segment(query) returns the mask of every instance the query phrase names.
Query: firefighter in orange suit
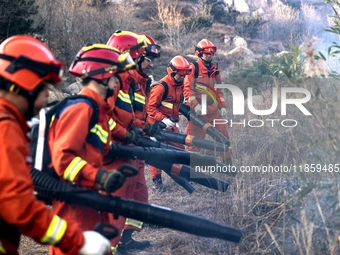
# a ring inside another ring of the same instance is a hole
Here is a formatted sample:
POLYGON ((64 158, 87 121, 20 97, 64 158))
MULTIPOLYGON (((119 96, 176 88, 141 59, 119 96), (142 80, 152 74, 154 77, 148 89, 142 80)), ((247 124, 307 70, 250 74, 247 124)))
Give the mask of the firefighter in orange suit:
MULTIPOLYGON (((154 136, 161 128, 157 125, 153 125, 146 123, 146 105, 147 101, 146 90, 146 84, 150 78, 147 76, 147 72, 153 67, 153 59, 160 57, 160 48, 150 36, 139 34, 147 43, 146 54, 141 54, 137 57, 133 56, 136 61, 136 69, 130 70, 126 73, 121 75, 123 81, 128 84, 132 83, 131 87, 134 89, 134 92, 132 104, 135 117, 135 122, 133 126, 141 128, 148 135, 154 136)), ((143 222, 128 218, 125 222, 124 230, 117 250, 142 249, 150 245, 151 244, 147 241, 138 242, 131 238, 134 231, 140 231, 143 226, 143 222)), ((135 188, 132 187, 127 190, 126 198, 131 198, 135 200, 147 203, 148 201, 148 191, 144 174, 145 160, 133 160, 133 164, 138 168, 138 175, 129 181, 134 181, 135 188)), ((131 47, 133 47, 133 43, 125 39, 125 37, 132 38, 128 35, 137 35, 128 31, 115 32, 117 36, 109 42, 121 51, 127 50, 131 47)))
MULTIPOLYGON (((140 128, 140 131, 144 131, 148 135, 152 135, 160 129, 155 125, 145 124, 145 112, 144 107, 146 99, 144 86, 149 78, 144 72, 153 66, 146 56, 145 57, 148 38, 129 31, 122 31, 118 30, 108 40, 107 45, 115 47, 121 51, 129 51, 136 64, 136 70, 130 70, 127 72, 120 74, 121 82, 122 86, 120 88, 109 101, 114 105, 113 118, 117 124, 112 131, 112 140, 124 144, 137 144, 140 134, 136 127, 140 128)), ((133 231, 140 231, 143 223, 133 219, 126 219, 120 216, 115 220, 111 214, 111 218, 110 223, 122 232, 121 238, 117 237, 111 241, 113 253, 117 249, 122 251, 133 249, 143 249, 151 245, 149 241, 137 241, 132 238, 133 231)), ((115 166, 124 162, 129 162, 136 166, 139 170, 137 176, 131 178, 125 183, 121 189, 114 193, 115 196, 138 200, 144 202, 148 202, 148 193, 144 173, 144 164, 142 168, 139 160, 118 159, 105 167, 115 166)))
POLYGON ((52 245, 66 254, 96 254, 100 255, 107 254, 110 248, 109 241, 94 231, 82 232, 74 221, 65 220, 51 212, 41 201, 37 201, 33 193, 34 189, 30 174, 30 169, 32 161, 29 150, 29 139, 26 135, 30 128, 26 121, 31 119, 42 108, 46 106, 48 94, 47 83, 57 83, 61 80, 59 76, 63 66, 61 62, 57 61, 47 46, 35 38, 20 35, 11 37, 4 41, 0 46, 0 137, 1 149, 0 174, 0 254, 17 255, 20 238, 20 233, 28 236, 40 243, 52 245))
MULTIPOLYGON (((144 130, 148 130, 150 132, 146 132, 151 136, 155 136, 160 129, 161 129, 159 125, 152 125, 146 122, 147 111, 146 108, 148 100, 147 83, 150 83, 150 79, 147 75, 148 71, 153 67, 153 63, 154 59, 160 57, 160 46, 156 43, 152 37, 146 34, 140 34, 145 37, 148 45, 145 56, 142 56, 137 66, 137 70, 132 70, 128 72, 134 77, 135 85, 135 89, 133 105, 135 115, 136 119, 136 126, 144 130)), ((133 195, 133 199, 139 201, 148 202, 148 192, 146 184, 144 172, 145 164, 145 160, 134 160, 138 162, 137 163, 138 169, 141 176, 140 180, 137 180, 136 187, 133 195)), ((126 224, 125 230, 130 228, 135 227, 135 230, 140 230, 141 224, 137 227, 126 224)))
MULTIPOLYGON (((194 111, 198 115, 202 115, 201 95, 206 94, 207 96, 207 114, 200 116, 212 125, 214 119, 222 119, 222 117, 226 117, 226 106, 222 89, 214 89, 214 84, 221 84, 221 77, 217 66, 213 62, 212 64, 213 57, 216 51, 216 47, 213 43, 206 39, 202 39, 197 45, 195 51, 195 55, 199 57, 195 64, 199 69, 195 71, 196 66, 191 64, 193 70, 191 74, 186 77, 184 81, 184 98, 187 103, 194 111), (195 78, 195 74, 199 74, 195 78), (218 102, 220 98, 221 102, 218 102), (215 93, 217 92, 218 96, 215 93)), ((186 133, 199 138, 205 138, 205 132, 199 127, 189 121, 188 125, 186 129, 186 133)), ((222 159, 226 164, 231 164, 232 151, 230 147, 229 150, 221 153, 222 159)), ((228 129, 226 125, 216 125, 216 129, 229 139, 228 129)), ((200 152, 199 148, 189 146, 188 150, 195 152, 200 152)))
MULTIPOLYGON (((106 101, 107 97, 112 95, 118 81, 116 74, 120 71, 125 71, 126 69, 134 66, 132 59, 128 59, 129 55, 120 55, 120 52, 112 47, 102 44, 94 44, 82 48, 78 53, 68 71, 73 75, 81 78, 83 86, 82 90, 79 94, 93 99, 97 104, 99 108, 99 115, 97 124, 89 131, 88 129, 91 118, 94 113, 94 109, 92 105, 82 99, 72 101, 56 113, 49 129, 49 138, 48 142, 51 154, 51 162, 56 172, 63 181, 73 183, 85 189, 103 188, 106 192, 113 192, 123 185, 125 178, 123 174, 113 168, 109 171, 103 169, 103 163, 104 157, 110 149, 110 131, 109 124, 113 121, 109 118, 112 108, 106 101)), ((94 209, 79 205, 70 205, 57 201, 53 201, 53 211, 64 218, 69 219, 76 220, 82 230, 93 229, 98 222, 108 222, 107 213, 101 213, 94 209)), ((50 248, 50 255, 58 255, 65 254, 54 248, 50 248)))
MULTIPOLYGON (((173 117, 179 120, 179 106, 181 102, 183 93, 183 79, 192 72, 192 68, 187 60, 182 56, 175 56, 169 63, 167 69, 168 74, 159 81, 151 85, 150 94, 147 106, 147 115, 148 113, 147 122, 150 123, 154 123, 157 121, 162 121, 168 130, 174 132, 179 133, 178 124, 173 122, 173 117), (165 95, 166 91, 164 84, 165 82, 167 89, 167 95, 165 95)), ((150 172, 152 179, 154 189, 160 192, 165 192, 166 190, 163 186, 161 174, 161 170, 152 166, 149 166, 150 172)), ((178 147, 184 149, 184 145, 175 144, 171 144, 178 147)))

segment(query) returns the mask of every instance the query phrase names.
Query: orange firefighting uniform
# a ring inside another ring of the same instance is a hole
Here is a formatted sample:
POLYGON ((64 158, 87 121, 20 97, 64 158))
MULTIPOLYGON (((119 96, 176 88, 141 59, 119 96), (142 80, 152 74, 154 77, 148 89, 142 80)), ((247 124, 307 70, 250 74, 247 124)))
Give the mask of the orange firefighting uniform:
MULTIPOLYGON (((118 75, 120 81, 114 92, 113 96, 108 99, 108 102, 113 108, 111 115, 114 121, 114 125, 110 127, 111 131, 111 141, 125 145, 127 144, 124 139, 128 130, 135 125, 135 116, 132 105, 132 100, 134 91, 130 86, 132 78, 129 72, 125 72, 118 75)), ((122 187, 112 194, 119 197, 131 199, 136 186, 136 182, 138 175, 130 177, 126 180, 122 187)), ((119 235, 115 238, 111 239, 111 245, 114 252, 118 244, 121 237, 121 233, 124 228, 126 218, 119 215, 118 219, 114 219, 113 214, 109 214, 109 223, 115 226, 119 232, 119 235)), ((133 164, 132 160, 124 158, 120 158, 113 160, 106 160, 104 168, 108 170, 118 169, 119 166, 124 163, 133 164)))
MULTIPOLYGON (((206 86, 213 88, 215 84, 221 84, 221 77, 218 70, 217 66, 211 62, 210 70, 205 66, 204 62, 200 58, 195 62, 197 62, 199 69, 198 76, 199 77, 195 78, 195 66, 191 63, 192 69, 191 74, 186 76, 184 82, 184 87, 183 91, 184 97, 187 101, 192 110, 199 104, 201 104, 201 98, 202 94, 207 94, 207 114, 201 116, 203 119, 212 124, 214 119, 222 119, 222 118, 218 110, 226 107, 226 106, 222 89, 217 89, 217 92, 222 102, 221 105, 216 97, 206 86)), ((186 129, 186 133, 198 138, 205 138, 205 132, 199 127, 195 125, 189 121, 186 129)), ((229 138, 228 130, 226 125, 216 125, 216 129, 222 133, 225 137, 229 138)), ((221 155, 223 160, 230 158, 232 153, 230 148, 227 152, 222 152, 221 155)), ((201 149, 194 147, 188 146, 188 151, 199 152, 201 149)))
MULTIPOLYGON (((134 99, 132 103, 135 116, 135 123, 134 125, 144 130, 146 122, 146 104, 147 100, 146 91, 146 83, 150 78, 146 75, 141 73, 136 70, 129 70, 129 72, 134 81, 134 99)), ((133 160, 134 166, 138 169, 138 173, 136 177, 134 177, 135 181, 135 188, 132 192, 132 199, 138 201, 148 203, 148 191, 146 183, 144 171, 145 165, 145 160, 133 160)), ((133 229, 139 231, 142 229, 143 223, 134 219, 127 218, 125 224, 124 229, 133 229)))
MULTIPOLYGON (((63 110, 57 113, 51 124, 48 141, 51 154, 52 165, 62 180, 69 182, 75 182, 76 185, 86 189, 96 188, 99 186, 95 182, 95 178, 98 171, 103 165, 103 155, 107 154, 110 148, 110 144, 109 113, 113 110, 96 92, 86 87, 84 87, 80 94, 88 96, 95 100, 98 104, 99 108, 99 116, 98 123, 89 132, 88 128, 93 112, 93 108, 87 103, 83 101, 70 105, 63 110)), ((98 212, 94 209, 79 205, 70 205, 57 201, 53 201, 53 211, 60 216, 68 220, 76 220, 82 231, 89 230, 93 230, 97 222, 108 221, 107 214, 98 212)), ((50 246, 50 254, 54 255, 69 254, 71 253, 63 253, 50 246)))
MULTIPOLYGON (((183 85, 178 85, 169 74, 157 82, 151 85, 150 94, 149 99, 147 105, 147 122, 153 124, 157 121, 161 121, 165 118, 173 116, 179 119, 179 106, 181 102, 183 91, 183 85), (165 92, 164 86, 160 82, 165 81, 168 86, 168 92, 167 96, 164 100, 162 99, 165 92)), ((153 166, 149 166, 151 178, 155 179, 157 175, 161 175, 161 170, 153 166)), ((184 149, 184 146, 179 144, 170 142, 165 143, 184 149)), ((172 128, 167 130, 177 133, 179 133, 179 131, 175 124, 172 128)))
POLYGON ((76 254, 83 244, 84 240, 83 234, 77 227, 76 223, 69 220, 67 222, 54 214, 41 202, 37 201, 33 193, 34 189, 30 174, 30 165, 32 161, 29 150, 29 138, 25 135, 30 129, 23 115, 19 112, 17 108, 5 99, 0 98, 0 145, 1 143, 0 177, 0 254, 9 254, 14 255, 18 254, 17 248, 19 244, 20 237, 20 233, 30 237, 39 242, 50 244, 55 244, 67 254, 76 254))

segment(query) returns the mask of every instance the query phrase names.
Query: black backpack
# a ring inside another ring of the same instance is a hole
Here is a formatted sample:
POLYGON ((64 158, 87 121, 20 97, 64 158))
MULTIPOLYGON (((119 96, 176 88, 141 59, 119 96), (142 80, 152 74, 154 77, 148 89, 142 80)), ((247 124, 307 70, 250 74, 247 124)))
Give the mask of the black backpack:
POLYGON ((41 169, 37 169, 46 173, 55 178, 59 179, 59 178, 53 167, 49 167, 51 161, 51 157, 50 152, 48 146, 48 133, 51 121, 54 115, 60 111, 75 103, 80 102, 84 102, 90 105, 94 110, 89 125, 89 130, 91 130, 95 125, 98 121, 99 115, 99 107, 96 101, 88 96, 82 95, 75 95, 65 98, 56 104, 50 109, 45 113, 45 117, 46 121, 45 127, 41 127, 43 135, 44 140, 42 144, 41 139, 39 140, 39 128, 41 125, 41 120, 36 124, 32 126, 30 134, 31 139, 30 146, 31 155, 33 160, 32 166, 35 166, 36 156, 42 156, 42 161, 37 163, 41 164, 41 169), (40 151, 37 151, 38 147, 38 142, 41 143, 40 145, 43 146, 42 150, 39 148, 40 151), (41 155, 37 155, 38 152, 41 155), (43 128, 45 129, 43 132, 43 128))

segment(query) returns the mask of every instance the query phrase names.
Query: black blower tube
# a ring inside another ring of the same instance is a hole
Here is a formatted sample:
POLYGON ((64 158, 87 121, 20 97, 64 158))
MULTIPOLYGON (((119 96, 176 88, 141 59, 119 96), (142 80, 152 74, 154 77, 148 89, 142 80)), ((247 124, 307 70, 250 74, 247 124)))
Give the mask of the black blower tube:
POLYGON ((228 148, 230 145, 230 141, 222 134, 217 130, 209 123, 199 116, 198 117, 195 113, 191 112, 190 107, 182 103, 180 105, 179 111, 190 121, 197 126, 198 126, 203 129, 206 133, 219 142, 225 144, 228 148))
POLYGON ((106 196, 94 191, 85 190, 59 181, 38 170, 32 169, 31 174, 35 188, 39 195, 64 202, 70 204, 77 204, 93 208, 99 211, 111 212, 116 216, 121 215, 127 218, 132 218, 141 221, 173 229, 200 236, 222 239, 233 242, 240 242, 242 235, 241 230, 220 224, 205 218, 183 213, 169 209, 144 203, 112 196, 110 195, 106 196))
POLYGON ((197 183, 208 188, 210 188, 215 190, 224 192, 227 191, 228 187, 228 183, 222 180, 213 177, 203 173, 197 172, 193 169, 188 166, 180 164, 179 163, 180 169, 178 173, 174 173, 172 170, 173 165, 168 163, 164 163, 164 162, 154 159, 152 160, 147 160, 146 163, 161 169, 167 173, 174 176, 178 176, 190 181, 197 183))

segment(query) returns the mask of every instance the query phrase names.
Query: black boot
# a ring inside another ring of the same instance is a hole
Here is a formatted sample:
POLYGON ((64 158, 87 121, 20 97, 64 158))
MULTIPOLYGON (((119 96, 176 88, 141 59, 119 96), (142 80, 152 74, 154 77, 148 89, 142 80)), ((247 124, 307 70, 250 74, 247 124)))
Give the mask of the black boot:
POLYGON ((128 230, 124 230, 123 234, 120 240, 117 250, 118 251, 120 252, 130 250, 142 250, 150 246, 151 244, 150 242, 146 240, 144 241, 137 241, 132 238, 132 234, 134 230, 130 229, 126 229, 128 230))
POLYGON ((161 175, 157 175, 155 179, 154 177, 152 180, 153 184, 152 186, 153 190, 159 193, 166 193, 167 191, 167 189, 163 186, 162 179, 161 175))

